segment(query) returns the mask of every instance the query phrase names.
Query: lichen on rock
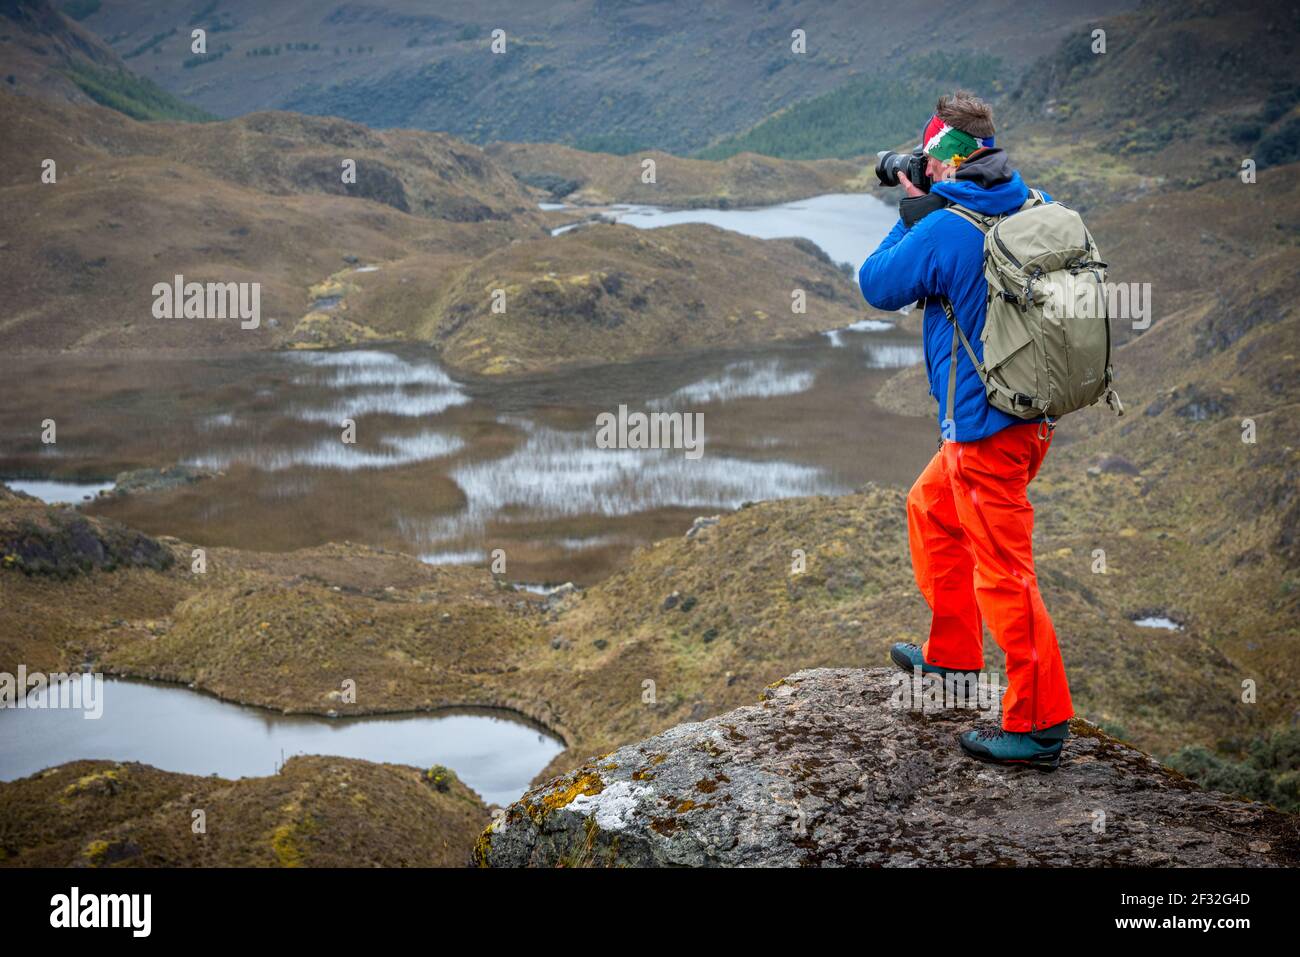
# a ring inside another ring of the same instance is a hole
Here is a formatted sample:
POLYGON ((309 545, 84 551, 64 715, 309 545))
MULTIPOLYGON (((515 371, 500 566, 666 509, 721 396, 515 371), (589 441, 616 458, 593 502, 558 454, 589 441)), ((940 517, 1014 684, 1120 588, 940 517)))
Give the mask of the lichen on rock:
POLYGON ((1300 859, 1300 824, 1271 808, 1205 791, 1136 750, 1077 719, 1060 768, 1054 773, 982 764, 963 757, 953 737, 961 730, 998 719, 996 714, 955 710, 921 713, 896 706, 896 674, 887 669, 814 669, 799 672, 765 688, 760 702, 702 722, 679 725, 645 741, 628 746, 529 792, 481 837, 474 856, 482 866, 1092 866, 1294 866, 1300 859))

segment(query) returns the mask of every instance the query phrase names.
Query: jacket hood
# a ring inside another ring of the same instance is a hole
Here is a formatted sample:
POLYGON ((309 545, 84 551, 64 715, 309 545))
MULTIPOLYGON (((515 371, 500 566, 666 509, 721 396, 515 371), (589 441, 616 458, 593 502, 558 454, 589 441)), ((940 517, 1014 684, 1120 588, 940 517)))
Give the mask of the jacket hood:
POLYGON ((977 157, 962 164, 957 171, 953 180, 935 183, 930 190, 957 204, 986 215, 1002 215, 1019 209, 1028 197, 1028 190, 1019 173, 1012 168, 1004 150, 1000 148, 989 148, 981 151, 977 157))

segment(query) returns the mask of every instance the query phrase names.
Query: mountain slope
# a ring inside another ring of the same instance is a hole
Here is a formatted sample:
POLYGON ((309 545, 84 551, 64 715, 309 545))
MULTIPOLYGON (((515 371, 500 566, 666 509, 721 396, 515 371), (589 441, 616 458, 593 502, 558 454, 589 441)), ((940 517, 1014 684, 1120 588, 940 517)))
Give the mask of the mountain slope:
POLYGON ((564 4, 523 4, 507 0, 447 0, 433 7, 420 0, 286 0, 271 4, 246 0, 193 0, 177 7, 106 0, 82 23, 107 38, 138 72, 220 116, 273 108, 342 116, 374 126, 438 129, 472 140, 551 141, 599 149, 651 147, 678 152, 703 146, 721 136, 748 128, 782 107, 840 86, 855 73, 887 74, 908 55, 957 47, 986 50, 1018 66, 1049 49, 1066 30, 1087 25, 1095 16, 1132 7, 1126 0, 1095 0, 1086 12, 1066 0, 1050 0, 1028 6, 1008 0, 979 0, 965 5, 959 17, 943 6, 910 8, 905 14, 881 0, 849 4, 818 0, 756 4, 741 0, 579 0, 564 4), (201 60, 190 53, 189 35, 194 26, 208 29, 209 55, 201 60), (791 32, 805 30, 807 53, 791 53, 791 32), (505 53, 491 53, 493 30, 505 31, 505 53))
MULTIPOLYGON (((265 115, 212 124, 139 123, 100 107, 53 103, 0 92, 0 159, 6 171, 0 225, 11 280, 0 303, 0 342, 13 349, 158 348, 180 350, 272 348, 311 338, 312 329, 296 332, 312 301, 311 288, 345 267, 344 257, 375 262, 452 253, 461 265, 490 248, 541 230, 531 201, 510 177, 472 148, 439 134, 376 133, 336 120, 265 115), (235 320, 159 320, 152 315, 154 283, 171 281, 177 273, 194 282, 261 282, 261 327, 244 331, 235 320), (340 171, 343 158, 357 161, 357 184, 343 184, 340 171), (42 161, 48 157, 57 163, 57 182, 41 182, 42 161)), ((446 267, 430 270, 429 281, 438 282, 446 267)))
POLYGON ((75 761, 20 780, 0 783, 0 867, 441 867, 462 865, 467 846, 488 815, 479 797, 444 768, 420 769, 335 757, 297 756, 289 758, 275 776, 231 779, 166 772, 135 762, 75 761), (202 809, 205 830, 196 833, 194 811, 202 809))
POLYGON ((206 111, 185 103, 148 80, 133 74, 111 48, 92 33, 58 12, 44 0, 3 0, 0 4, 0 68, 10 92, 82 103, 94 101, 140 120, 163 119, 201 120, 211 118, 206 111))
MULTIPOLYGON (((850 324, 865 312, 844 275, 808 243, 767 242, 708 227, 677 226, 647 234, 629 226, 600 226, 549 237, 531 191, 479 149, 441 133, 372 130, 342 120, 275 113, 204 124, 140 123, 105 109, 19 97, 0 91, 0 161, 8 172, 0 223, 12 279, 0 304, 0 342, 15 350, 90 349, 246 350, 343 344, 380 338, 426 340, 464 372, 519 372, 652 354, 666 350, 794 336, 850 324), (152 314, 153 286, 179 275, 188 281, 261 283, 261 328, 245 330, 235 320, 157 320, 152 314), (555 323, 566 302, 580 316, 588 305, 600 313, 598 323, 555 323), (559 300, 545 291, 558 271, 596 284, 563 286, 559 300), (806 314, 791 314, 790 290, 805 288, 812 300, 806 314), (492 314, 495 288, 509 290, 507 314, 492 314), (39 181, 45 158, 57 163, 57 182, 39 181), (340 172, 348 159, 356 163, 356 183, 344 183, 340 172), (760 279, 737 283, 751 269, 760 279)), ((742 158, 723 166, 726 171, 763 169, 772 194, 784 198, 802 185, 803 166, 778 160, 751 164, 742 158)), ((690 160, 693 176, 716 184, 715 165, 690 160)), ((687 195, 692 181, 683 177, 664 195, 687 195)))

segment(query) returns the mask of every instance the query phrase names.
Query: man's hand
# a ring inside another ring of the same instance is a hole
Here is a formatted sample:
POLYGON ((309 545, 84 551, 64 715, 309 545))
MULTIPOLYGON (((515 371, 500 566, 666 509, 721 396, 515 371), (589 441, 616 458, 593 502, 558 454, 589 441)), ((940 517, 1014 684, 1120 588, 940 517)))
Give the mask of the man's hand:
POLYGON ((899 183, 905 190, 909 197, 916 197, 926 195, 923 191, 911 183, 906 174, 900 170, 897 175, 899 183))

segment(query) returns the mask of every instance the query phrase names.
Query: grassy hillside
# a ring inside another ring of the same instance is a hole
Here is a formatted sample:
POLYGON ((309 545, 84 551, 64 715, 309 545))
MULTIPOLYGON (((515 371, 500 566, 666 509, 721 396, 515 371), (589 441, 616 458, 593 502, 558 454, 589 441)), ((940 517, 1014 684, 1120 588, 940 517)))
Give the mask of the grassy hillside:
POLYGON ((771 244, 718 230, 674 226, 646 238, 631 227, 605 227, 550 239, 535 203, 547 194, 526 184, 555 169, 583 179, 572 200, 654 199, 666 204, 775 202, 842 187, 860 170, 845 162, 801 163, 742 155, 720 164, 662 156, 657 186, 641 185, 638 158, 503 145, 489 154, 441 133, 374 131, 346 121, 271 112, 208 124, 140 123, 109 110, 0 93, 0 159, 9 173, 0 210, 0 241, 9 242, 12 281, 0 306, 0 342, 13 349, 241 350, 338 345, 383 338, 427 341, 447 347, 446 359, 468 372, 520 371, 654 354, 665 349, 796 335, 853 322, 863 314, 848 280, 807 245, 771 244), (157 320, 151 314, 153 284, 180 274, 188 280, 261 282, 262 327, 245 331, 236 322, 157 320), (588 295, 601 323, 574 337, 582 326, 556 326, 555 310, 567 303, 581 309, 588 295), (576 300, 542 294, 556 272, 575 278, 602 273, 601 288, 564 287, 576 300), (530 292, 511 302, 508 320, 490 321, 485 314, 498 283, 530 292), (790 289, 808 288, 814 307, 791 323, 790 289), (50 185, 31 175, 47 157, 57 161, 58 181, 50 185), (356 162, 356 183, 344 183, 339 171, 345 158, 356 162), (762 263, 761 282, 735 282, 762 263), (323 312, 312 305, 323 298, 337 304, 323 312), (691 284, 709 276, 704 296, 691 284), (500 338, 483 344, 485 328, 500 338), (662 246, 672 254, 641 254, 662 246))
POLYGON ((123 70, 102 69, 86 64, 70 64, 65 71, 70 80, 95 102, 135 119, 144 121, 171 120, 199 122, 216 119, 211 113, 186 103, 147 80, 123 70))
POLYGON ((987 98, 997 98, 1007 86, 1009 68, 1000 58, 986 54, 955 51, 910 58, 894 69, 880 74, 856 78, 833 91, 793 105, 740 134, 730 136, 694 154, 703 159, 723 159, 743 151, 793 159, 842 158, 873 155, 877 151, 919 137, 919 124, 932 112, 939 95, 960 86, 980 91, 987 98))
MULTIPOLYGON (((794 665, 871 664, 884 661, 889 643, 922 634, 928 616, 910 578, 901 490, 868 489, 855 495, 762 503, 733 514, 697 536, 673 538, 641 552, 618 574, 552 608, 531 596, 499 587, 480 569, 427 567, 413 558, 352 546, 331 546, 283 555, 210 548, 208 576, 190 575, 187 567, 96 569, 68 578, 24 572, 21 561, 0 569, 8 601, 1 614, 0 668, 20 660, 48 671, 83 659, 110 673, 179 680, 242 703, 316 713, 398 711, 467 703, 511 707, 553 728, 570 746, 549 769, 559 771, 621 743, 743 704, 794 665), (347 676, 365 691, 354 706, 327 695, 347 676), (807 571, 791 575, 792 549, 806 549, 807 571), (656 683, 653 701, 643 697, 647 677, 656 683)), ((1132 582, 1137 535, 1113 548, 1111 575, 1094 577, 1071 545, 1074 525, 1058 528, 1066 512, 1098 518, 1083 502, 1060 502, 1057 490, 1082 463, 1061 455, 1055 478, 1035 495, 1050 530, 1040 545, 1040 579, 1061 635, 1079 713, 1159 755, 1189 744, 1247 743, 1289 707, 1285 698, 1251 709, 1233 705, 1238 678, 1270 659, 1269 688, 1294 672, 1294 659, 1222 644, 1198 606, 1179 605, 1173 613, 1189 622, 1188 631, 1154 637, 1128 620, 1171 599, 1132 582)), ((0 500, 0 546, 13 555, 12 528, 41 506, 0 500)), ((1169 593, 1186 588, 1186 567, 1169 568, 1169 593)), ((997 650, 989 646, 987 667, 1001 668, 997 650)), ((112 523, 89 518, 96 529, 112 529, 112 523)), ((189 546, 167 541, 178 556, 189 546)))
POLYGON ((0 305, 0 339, 8 349, 115 348, 248 350, 280 347, 303 337, 295 330, 309 313, 312 287, 346 266, 344 256, 376 263, 455 250, 460 262, 541 227, 524 192, 477 150, 436 134, 375 134, 339 121, 263 116, 212 124, 139 123, 101 107, 60 104, 0 92, 0 157, 7 172, 0 209, 0 241, 7 242, 12 280, 0 305), (261 282, 262 326, 242 331, 237 322, 160 320, 153 318, 151 287, 178 274, 190 280, 261 282), (343 184, 338 173, 343 156, 357 160, 357 184, 343 184), (57 183, 42 183, 36 173, 47 156, 57 161, 57 183))
POLYGON ((489 817, 479 797, 444 768, 420 769, 333 757, 299 756, 290 758, 276 776, 234 780, 166 772, 143 764, 102 761, 74 761, 14 782, 0 783, 0 867, 451 867, 464 865, 467 849, 489 817), (204 810, 206 832, 194 833, 192 811, 204 810))
POLYGON ((859 319, 862 311, 853 285, 814 244, 798 240, 761 241, 701 223, 646 231, 623 225, 598 225, 512 245, 479 260, 459 276, 438 305, 436 335, 446 361, 457 368, 484 374, 508 374, 552 368, 566 356, 575 364, 617 360, 631 354, 668 354, 691 348, 738 346, 844 327, 859 319), (807 291, 807 312, 795 315, 790 307, 793 288, 807 291), (493 312, 492 289, 504 292, 504 313, 493 312))
POLYGON ((608 152, 589 152, 555 144, 539 143, 491 143, 484 151, 526 184, 550 193, 550 198, 576 204, 640 203, 673 207, 735 207, 769 205, 826 193, 862 189, 858 182, 864 174, 861 164, 838 160, 804 161, 782 161, 750 153, 730 156, 719 163, 680 157, 654 150, 623 156, 608 152), (643 161, 652 158, 656 165, 656 183, 642 182, 643 161))
POLYGON ((1156 186, 1184 188, 1236 176, 1244 159, 1253 158, 1260 169, 1300 161, 1296 106, 1300 99, 1300 73, 1294 53, 1300 40, 1300 8, 1258 0, 1239 5, 1221 0, 1202 0, 1193 4, 1152 3, 1107 21, 1106 53, 1093 53, 1089 31, 1081 31, 1063 42, 1057 56, 1043 58, 1031 68, 1007 99, 1001 121, 1017 138, 1022 157, 1042 161, 1029 167, 1058 175, 1088 198, 1131 198, 1156 186))
POLYGON ((140 120, 182 120, 199 121, 213 118, 210 113, 186 103, 147 79, 132 73, 111 47, 73 21, 85 19, 98 9, 99 3, 83 0, 63 5, 61 12, 44 0, 13 0, 0 6, 0 59, 10 91, 18 94, 100 104, 140 120))
POLYGON ((432 7, 422 0, 386 0, 341 4, 336 0, 224 0, 173 6, 105 0, 81 22, 111 41, 137 72, 221 117, 270 108, 339 116, 376 126, 443 130, 480 144, 494 140, 553 142, 615 152, 649 147, 683 154, 749 128, 779 110, 841 87, 856 75, 890 76, 908 56, 958 48, 989 53, 1018 68, 1047 50, 1068 30, 1085 27, 1097 16, 1133 7, 1136 0, 1094 0, 1085 11, 1069 0, 1045 0, 1028 6, 1008 0, 970 0, 957 15, 943 5, 900 10, 882 0, 847 4, 824 0, 756 4, 743 0, 702 4, 689 0, 580 0, 565 4, 523 4, 510 0, 447 0, 432 7), (197 63, 189 48, 189 30, 197 25, 209 31, 209 56, 197 63), (505 31, 505 53, 492 53, 493 30, 505 31), (804 30, 806 52, 792 52, 792 32, 804 30))

